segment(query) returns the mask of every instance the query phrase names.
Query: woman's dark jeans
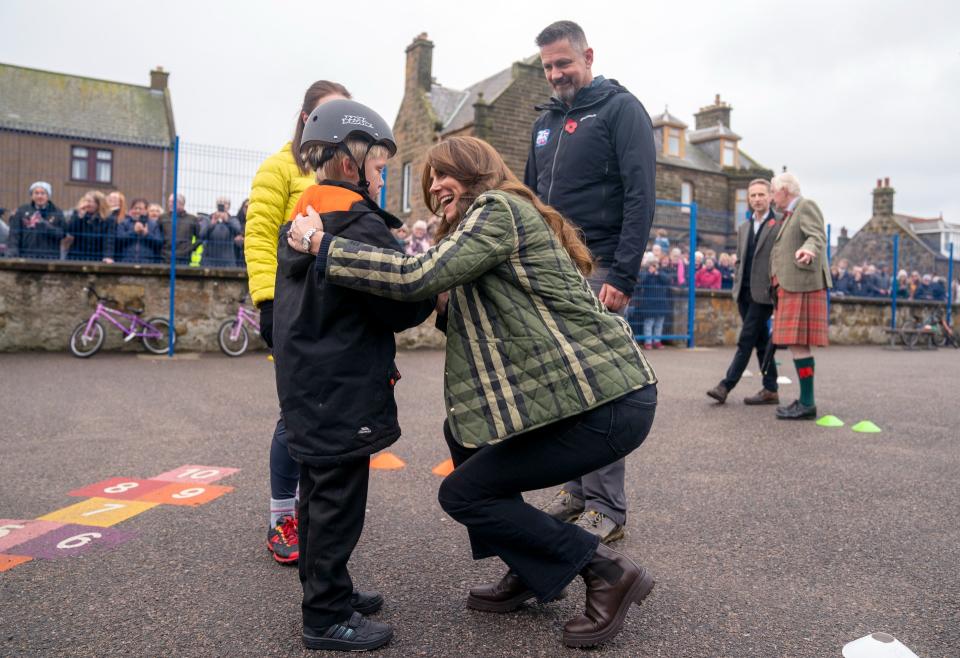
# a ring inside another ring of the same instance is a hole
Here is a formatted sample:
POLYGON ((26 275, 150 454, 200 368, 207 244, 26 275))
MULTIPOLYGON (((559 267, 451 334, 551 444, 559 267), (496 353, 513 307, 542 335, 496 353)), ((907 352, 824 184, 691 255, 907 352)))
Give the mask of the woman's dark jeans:
POLYGON ((444 423, 444 433, 456 468, 441 484, 438 498, 443 509, 453 518, 467 527, 474 559, 499 556, 543 602, 553 599, 570 583, 593 556, 599 539, 578 526, 558 520, 523 501, 521 492, 556 486, 616 461, 636 449, 645 439, 653 423, 657 400, 656 385, 651 385, 586 412, 478 449, 464 448, 453 439, 448 424, 444 423))

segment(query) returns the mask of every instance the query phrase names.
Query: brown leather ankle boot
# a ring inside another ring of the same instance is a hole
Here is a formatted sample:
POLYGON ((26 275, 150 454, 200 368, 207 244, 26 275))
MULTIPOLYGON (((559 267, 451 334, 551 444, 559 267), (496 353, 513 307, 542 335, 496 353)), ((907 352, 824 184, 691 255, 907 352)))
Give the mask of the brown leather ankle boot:
POLYGON ((508 571, 497 583, 482 585, 471 589, 467 599, 467 607, 477 610, 501 613, 510 612, 521 606, 524 602, 535 597, 534 592, 527 587, 514 572, 508 571))
POLYGON ((580 573, 586 583, 586 602, 585 611, 565 624, 562 641, 569 647, 584 647, 598 645, 614 637, 621 629, 627 612, 632 602, 640 604, 655 586, 651 575, 628 557, 613 550, 603 544, 599 544, 594 557, 580 573))

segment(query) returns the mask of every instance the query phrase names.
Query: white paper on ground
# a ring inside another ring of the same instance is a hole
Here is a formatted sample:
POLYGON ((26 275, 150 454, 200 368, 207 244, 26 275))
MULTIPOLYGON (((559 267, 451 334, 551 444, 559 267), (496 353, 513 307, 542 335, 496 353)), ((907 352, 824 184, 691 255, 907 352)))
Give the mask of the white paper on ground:
POLYGON ((785 376, 779 376, 777 380, 778 385, 779 384, 786 385, 792 384, 792 380, 789 378, 785 376))
POLYGON ((843 658, 917 658, 919 657, 890 634, 877 632, 853 641, 845 645, 842 650, 843 658))

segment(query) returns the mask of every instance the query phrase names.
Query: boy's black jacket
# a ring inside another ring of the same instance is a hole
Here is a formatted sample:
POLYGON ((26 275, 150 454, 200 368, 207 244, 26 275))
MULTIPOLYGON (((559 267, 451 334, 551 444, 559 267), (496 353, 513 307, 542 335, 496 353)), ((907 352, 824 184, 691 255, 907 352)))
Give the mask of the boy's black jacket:
MULTIPOLYGON (((344 460, 372 454, 395 442, 400 434, 393 388, 399 375, 395 365, 395 332, 420 324, 432 313, 436 299, 407 304, 332 285, 315 269, 316 257, 291 250, 286 239, 290 224, 281 227, 278 249, 278 265, 274 302, 274 353, 277 384, 282 413, 289 435, 289 452, 296 461, 318 466, 336 464, 344 460)), ((343 202, 337 210, 321 213, 325 232, 393 250, 398 246, 386 222, 399 222, 359 194, 356 186, 326 181, 320 187, 343 202), (344 194, 344 189, 356 194, 344 194)))

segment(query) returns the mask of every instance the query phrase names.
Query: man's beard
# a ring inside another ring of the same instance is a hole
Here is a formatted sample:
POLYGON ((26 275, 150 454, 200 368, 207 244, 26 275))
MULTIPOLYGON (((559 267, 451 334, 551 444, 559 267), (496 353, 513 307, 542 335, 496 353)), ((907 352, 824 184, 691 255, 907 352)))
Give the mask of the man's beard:
POLYGON ((570 105, 576 96, 578 90, 576 88, 572 83, 573 82, 568 80, 563 82, 564 84, 555 86, 554 89, 558 98, 566 104, 570 105))

